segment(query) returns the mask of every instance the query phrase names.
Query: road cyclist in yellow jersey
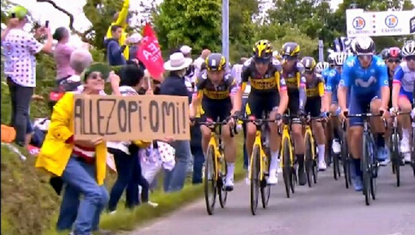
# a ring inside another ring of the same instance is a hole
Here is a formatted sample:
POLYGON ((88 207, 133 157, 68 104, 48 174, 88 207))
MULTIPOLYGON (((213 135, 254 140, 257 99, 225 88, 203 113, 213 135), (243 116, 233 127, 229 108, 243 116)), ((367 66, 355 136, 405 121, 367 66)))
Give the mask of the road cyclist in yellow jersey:
POLYGON ((321 75, 316 72, 316 66, 317 64, 313 57, 303 57, 301 61, 305 69, 303 76, 305 80, 306 86, 306 90, 307 98, 305 108, 305 113, 312 118, 311 125, 313 133, 317 143, 318 155, 318 169, 323 172, 327 167, 325 160, 325 147, 326 140, 324 131, 322 123, 317 119, 320 117, 326 117, 327 107, 326 108, 322 101, 324 94, 324 79, 321 75))
POLYGON ((292 120, 291 125, 292 137, 294 141, 296 160, 298 163, 298 180, 300 185, 306 185, 306 178, 304 164, 304 141, 303 126, 299 118, 304 115, 304 109, 306 101, 306 86, 305 79, 302 75, 304 72, 304 67, 298 59, 300 52, 300 46, 294 42, 286 42, 282 47, 280 53, 282 57, 282 68, 283 66, 282 79, 285 80, 288 92, 289 100, 288 108, 291 116, 297 115, 299 117, 292 120))
MULTIPOLYGON (((237 83, 230 75, 225 73, 226 65, 226 60, 224 56, 219 53, 212 53, 205 59, 206 70, 199 74, 196 80, 194 93, 192 99, 189 111, 190 117, 196 117, 199 109, 202 119, 209 121, 222 121, 229 120, 228 124, 222 126, 221 133, 221 137, 224 143, 225 147, 224 151, 227 164, 226 169, 226 174, 224 186, 225 190, 232 191, 234 187, 234 172, 236 156, 236 149, 234 140, 231 134, 231 128, 235 125, 235 121, 233 117, 240 116, 241 101, 241 97, 236 94, 240 91, 237 83)), ((201 125, 202 139, 202 147, 205 154, 211 138, 212 129, 206 125, 201 125)))
MULTIPOLYGON (((280 62, 273 57, 273 45, 267 40, 261 40, 256 42, 253 48, 253 56, 245 62, 242 73, 239 97, 242 97, 244 89, 249 81, 251 85, 251 90, 246 107, 246 114, 250 119, 261 118, 263 113, 269 113, 269 119, 281 119, 282 115, 286 110, 288 103, 288 98, 285 81, 280 77, 282 69, 280 62)), ((277 184, 278 180, 277 173, 279 152, 281 139, 278 133, 278 123, 270 122, 269 124, 270 130, 269 137, 271 157, 269 168, 269 175, 267 179, 268 184, 277 184)), ((246 146, 249 158, 251 157, 257 130, 257 126, 252 122, 246 122, 247 129, 246 142, 246 146)), ((249 175, 250 167, 248 167, 247 183, 249 183, 249 175)))

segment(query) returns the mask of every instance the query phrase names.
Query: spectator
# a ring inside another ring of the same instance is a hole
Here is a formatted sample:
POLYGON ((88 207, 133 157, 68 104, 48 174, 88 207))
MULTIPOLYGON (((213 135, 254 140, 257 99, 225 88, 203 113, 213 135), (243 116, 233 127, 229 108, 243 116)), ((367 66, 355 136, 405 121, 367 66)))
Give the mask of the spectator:
MULTIPOLYGON (((241 76, 243 65, 246 62, 247 58, 243 57, 242 57, 239 62, 233 66, 231 73, 233 78, 240 83, 241 83, 241 76)), ((247 153, 245 140, 246 136, 246 125, 242 123, 244 139, 243 152, 244 165, 244 169, 247 169, 248 165, 248 157, 247 153)), ((245 114, 245 107, 248 100, 248 96, 250 92, 250 84, 247 84, 246 88, 243 95, 243 101, 242 99, 243 104, 241 112, 243 114, 245 114)))
POLYGON ((2 34, 2 44, 4 59, 4 72, 6 76, 11 98, 11 106, 12 110, 11 119, 11 124, 16 130, 16 136, 15 143, 21 146, 26 146, 27 135, 32 133, 29 116, 29 109, 31 100, 36 84, 36 60, 35 55, 42 51, 47 53, 51 53, 52 43, 53 40, 49 28, 42 27, 37 30, 37 35, 47 34, 46 44, 42 44, 36 40, 33 36, 23 30, 24 27, 28 21, 27 18, 28 10, 21 6, 15 6, 10 13, 16 17, 12 20, 13 24, 9 25, 2 34))
POLYGON ((106 39, 105 42, 106 47, 107 51, 107 60, 110 66, 119 66, 124 65, 126 64, 126 60, 124 57, 123 53, 126 48, 126 45, 124 45, 120 46, 119 40, 123 32, 122 27, 118 25, 112 25, 111 28, 112 38, 106 39))
MULTIPOLYGON (((174 53, 170 56, 170 60, 164 64, 164 68, 166 71, 170 71, 170 73, 167 77, 162 83, 160 87, 160 94, 164 95, 168 95, 189 97, 189 93, 184 82, 184 76, 188 67, 192 62, 192 58, 185 58, 182 53, 174 53)), ((168 192, 179 191, 183 188, 187 172, 187 167, 189 163, 191 156, 190 143, 189 141, 177 140, 178 141, 173 141, 171 145, 175 148, 176 156, 176 165, 172 171, 165 171, 164 184, 164 191, 168 192)))
MULTIPOLYGON (((129 5, 130 0, 124 0, 123 3, 121 11, 117 12, 113 15, 113 19, 111 24, 107 31, 106 38, 104 39, 108 39, 112 38, 112 26, 116 25, 121 26, 122 32, 119 39, 119 44, 122 45, 126 44, 126 34, 125 32, 128 26, 128 21, 130 17, 129 15, 129 11, 130 3, 129 5)), ((128 46, 127 46, 123 53, 124 54, 124 58, 128 59, 129 57, 129 51, 128 46)))
MULTIPOLYGON (((191 149, 191 153, 193 157, 193 165, 192 172, 193 170, 192 179, 192 184, 201 184, 203 181, 203 166, 205 159, 201 143, 202 134, 200 128, 200 126, 191 126, 191 139, 190 143, 191 149)), ((190 100, 192 97, 192 93, 190 93, 190 100)))
POLYGON ((54 57, 56 65, 57 77, 56 77, 58 86, 63 80, 64 80, 74 74, 74 72, 69 63, 70 57, 75 48, 72 47, 68 45, 70 35, 68 30, 64 27, 60 27, 55 30, 55 31, 53 35, 53 38, 58 41, 57 45, 55 47, 54 53, 54 57))
POLYGON ((137 33, 133 33, 128 39, 129 44, 130 42, 129 60, 139 65, 139 66, 143 71, 146 69, 144 64, 137 58, 137 53, 139 49, 139 47, 141 43, 142 38, 141 34, 137 33))
POLYGON ((199 57, 195 60, 193 64, 195 68, 195 76, 197 77, 202 70, 202 65, 211 52, 209 49, 204 49, 199 57))
MULTIPOLYGON (((194 86, 195 78, 195 68, 193 64, 192 64, 187 68, 186 73, 184 77, 186 82, 187 82, 193 86, 194 86)), ((186 45, 185 45, 181 47, 180 46, 180 51, 184 56, 186 58, 191 58, 191 56, 192 48, 186 45)))
MULTIPOLYGON (((83 197, 77 208, 77 214, 73 230, 74 235, 92 234, 92 231, 98 230, 100 216, 108 200, 108 193, 104 185, 104 181, 106 174, 106 169, 107 149, 105 140, 101 137, 90 140, 79 140, 75 139, 72 131, 73 127, 74 110, 73 101, 74 93, 68 92, 63 97, 54 107, 51 119, 51 123, 40 153, 37 158, 36 167, 41 168, 54 175, 61 178, 64 183, 71 188, 76 189, 73 193, 82 194, 83 197)), ((82 79, 84 82, 84 86, 83 90, 75 93, 90 95, 98 95, 104 88, 105 81, 110 75, 110 69, 107 65, 101 64, 92 64, 84 73, 82 79)), ((112 73, 111 78, 112 81, 116 80, 117 76, 112 73)), ((64 203, 65 199, 61 202, 64 203)))
MULTIPOLYGON (((141 168, 138 156, 138 147, 147 147, 151 142, 135 141, 131 142, 107 142, 108 151, 113 154, 117 171, 117 179, 111 190, 109 203, 108 204, 108 209, 111 214, 115 212, 118 202, 124 190, 126 190, 126 208, 133 208, 139 204, 139 195, 138 186, 141 185, 143 189, 142 192, 143 202, 148 202, 148 197, 149 187, 148 183, 141 174, 141 168)), ((121 81, 119 90, 123 96, 138 95, 138 89, 141 87, 142 79, 144 75, 143 71, 135 64, 133 64, 124 66, 120 71, 121 81)))

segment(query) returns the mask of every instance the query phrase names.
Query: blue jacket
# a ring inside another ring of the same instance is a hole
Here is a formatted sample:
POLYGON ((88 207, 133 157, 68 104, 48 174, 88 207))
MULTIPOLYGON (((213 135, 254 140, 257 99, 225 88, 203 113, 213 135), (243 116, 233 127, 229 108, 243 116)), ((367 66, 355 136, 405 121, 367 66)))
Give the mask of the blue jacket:
POLYGON ((124 57, 123 52, 124 51, 126 46, 125 45, 121 46, 117 40, 112 38, 110 39, 105 40, 106 50, 107 48, 107 60, 109 65, 112 66, 116 66, 125 65, 126 63, 126 61, 124 57))

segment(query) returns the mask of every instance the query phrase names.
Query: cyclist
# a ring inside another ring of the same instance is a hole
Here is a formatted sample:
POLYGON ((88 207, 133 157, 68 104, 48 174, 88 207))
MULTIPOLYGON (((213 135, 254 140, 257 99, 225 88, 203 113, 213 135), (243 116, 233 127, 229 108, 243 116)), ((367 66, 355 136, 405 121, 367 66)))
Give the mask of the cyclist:
MULTIPOLYGON (((342 67, 347 58, 347 54, 342 52, 333 52, 332 56, 334 67, 327 75, 327 80, 325 89, 326 93, 324 101, 325 102, 324 106, 329 110, 332 116, 338 116, 339 112, 340 112, 340 108, 338 104, 337 94, 337 90, 341 77, 342 67)), ((340 153, 341 149, 340 141, 340 133, 338 132, 339 128, 339 122, 338 118, 332 118, 329 125, 330 129, 328 130, 330 134, 333 133, 334 134, 334 138, 331 146, 334 153, 336 154, 340 153)))
POLYGON ((334 57, 335 53, 333 52, 331 53, 330 53, 328 57, 328 61, 329 67, 325 68, 326 69, 322 71, 321 75, 323 76, 325 83, 327 83, 327 77, 329 73, 329 72, 333 70, 335 66, 334 61, 334 57))
MULTIPOLYGON (((247 60, 244 65, 241 77, 241 88, 238 96, 242 97, 243 93, 248 82, 251 84, 251 90, 246 107, 246 114, 251 118, 260 118, 264 112, 270 112, 270 119, 278 119, 286 110, 288 103, 288 98, 285 81, 280 75, 282 70, 280 62, 273 57, 273 48, 271 44, 268 40, 260 40, 253 46, 253 57, 247 60)), ((270 143, 271 157, 268 182, 270 184, 274 184, 278 183, 277 173, 280 144, 281 139, 278 133, 278 127, 277 123, 270 123, 270 143)), ((247 128, 246 145, 249 158, 252 153, 257 127, 252 123, 247 123, 247 128)), ((250 168, 248 165, 248 176, 250 168)), ((246 182, 249 182, 248 177, 246 182)))
MULTIPOLYGON (((304 76, 306 84, 307 99, 305 107, 305 112, 312 117, 319 117, 326 112, 322 103, 322 98, 324 94, 324 80, 322 76, 316 72, 316 62, 313 57, 304 57, 301 61, 305 69, 304 76)), ((317 143, 318 153, 318 166, 319 170, 324 171, 327 167, 325 160, 325 143, 326 143, 324 130, 321 122, 317 122, 317 120, 312 120, 312 129, 317 143)))
MULTIPOLYGON (((202 118, 207 120, 211 119, 215 122, 218 118, 222 121, 231 116, 238 116, 241 105, 241 101, 237 95, 239 88, 237 83, 230 75, 225 73, 226 65, 226 60, 224 56, 218 53, 211 53, 206 59, 206 71, 200 73, 196 80, 195 88, 189 112, 191 117, 195 117, 200 104, 201 104, 201 110, 202 118)), ((227 163, 227 173, 225 181, 225 190, 232 191, 234 186, 234 173, 236 154, 236 149, 234 140, 231 136, 230 129, 231 131, 230 125, 234 125, 232 118, 231 121, 226 125, 222 126, 222 137, 225 147, 225 156, 227 163)), ((204 153, 206 153, 211 134, 211 129, 207 126, 203 125, 201 126, 202 138, 202 146, 204 153)))
MULTIPOLYGON (((291 115, 303 115, 306 101, 306 86, 304 77, 302 75, 304 71, 304 66, 297 60, 300 52, 300 46, 294 42, 288 42, 283 45, 280 53, 282 56, 282 65, 283 69, 282 78, 286 81, 289 99, 288 107, 291 115)), ((303 128, 298 119, 294 119, 291 128, 294 141, 296 158, 299 165, 298 169, 299 185, 306 185, 306 178, 304 166, 304 143, 303 128)))
MULTIPOLYGON (((344 64, 342 75, 339 85, 338 92, 338 101, 341 108, 341 119, 345 119, 345 113, 350 111, 350 114, 356 114, 365 113, 369 105, 371 113, 377 114, 382 110, 384 118, 388 114, 387 110, 390 94, 386 65, 380 57, 374 55, 375 49, 375 45, 373 41, 370 37, 360 37, 355 39, 355 50, 356 56, 349 57, 344 64), (351 90, 350 97, 349 110, 346 105, 347 95, 347 90, 351 90)), ((352 173, 352 181, 355 191, 362 191, 362 173, 360 169, 360 162, 362 151, 363 122, 362 118, 350 118, 349 123, 349 137, 350 135, 349 147, 353 161, 351 165, 352 173)), ((384 135, 378 134, 378 158, 382 161, 388 159, 388 150, 385 146, 384 141, 384 135)), ((383 124, 379 118, 375 118, 371 126, 371 130, 375 133, 380 133, 384 132, 383 124)))
POLYGON ((318 62, 315 68, 315 72, 322 75, 323 71, 329 68, 330 66, 331 65, 327 62, 318 62))
MULTIPOLYGON (((411 42, 404 45, 402 49, 402 56, 405 60, 396 68, 393 82, 392 97, 392 104, 393 110, 400 110, 403 112, 411 112, 412 106, 414 88, 415 80, 415 42, 411 42)), ((399 122, 402 127, 402 138, 401 143, 400 150, 404 157, 405 162, 408 163, 411 161, 410 147, 411 135, 411 122, 410 117, 406 115, 399 116, 399 122)))

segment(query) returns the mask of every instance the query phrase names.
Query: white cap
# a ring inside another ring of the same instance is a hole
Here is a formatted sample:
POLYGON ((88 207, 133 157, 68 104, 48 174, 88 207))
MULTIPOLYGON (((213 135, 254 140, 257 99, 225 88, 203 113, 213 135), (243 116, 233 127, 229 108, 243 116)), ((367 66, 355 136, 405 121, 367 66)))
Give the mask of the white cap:
POLYGON ((192 48, 186 45, 183 45, 180 49, 181 52, 186 55, 186 54, 190 54, 192 50, 192 48))
POLYGON ((135 33, 131 35, 128 39, 129 42, 132 43, 137 43, 141 41, 142 37, 142 35, 138 33, 135 33))

